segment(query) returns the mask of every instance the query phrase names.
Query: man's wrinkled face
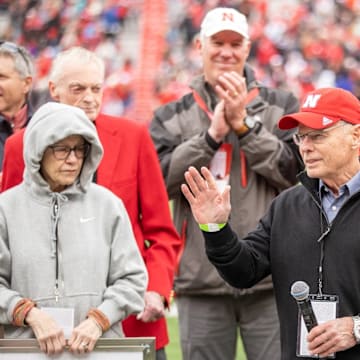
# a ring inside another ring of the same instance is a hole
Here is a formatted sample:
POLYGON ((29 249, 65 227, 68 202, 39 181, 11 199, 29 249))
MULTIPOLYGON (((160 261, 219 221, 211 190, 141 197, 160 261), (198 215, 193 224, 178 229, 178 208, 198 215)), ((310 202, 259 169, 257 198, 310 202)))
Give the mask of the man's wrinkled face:
POLYGON ((225 72, 235 71, 242 76, 244 68, 250 49, 250 41, 245 38, 241 35, 235 32, 226 30, 215 34, 210 37, 205 37, 201 40, 199 39, 197 43, 203 62, 203 69, 206 81, 210 83, 214 87, 217 83, 219 76, 225 72))
POLYGON ((73 64, 66 67, 63 72, 64 75, 55 83, 50 82, 49 89, 52 97, 56 101, 81 108, 92 121, 96 121, 95 120, 101 110, 103 92, 104 76, 97 64, 93 63, 87 63, 83 64, 73 64))
MULTIPOLYGON (((298 134, 301 139, 299 146, 299 150, 304 162, 308 176, 314 178, 319 178, 325 181, 338 177, 342 173, 346 173, 348 165, 353 163, 354 153, 354 142, 356 145, 356 140, 358 131, 355 131, 355 127, 350 124, 343 122, 322 130, 315 130, 303 125, 299 125, 298 134)), ((355 149, 355 156, 358 151, 358 145, 355 149)))

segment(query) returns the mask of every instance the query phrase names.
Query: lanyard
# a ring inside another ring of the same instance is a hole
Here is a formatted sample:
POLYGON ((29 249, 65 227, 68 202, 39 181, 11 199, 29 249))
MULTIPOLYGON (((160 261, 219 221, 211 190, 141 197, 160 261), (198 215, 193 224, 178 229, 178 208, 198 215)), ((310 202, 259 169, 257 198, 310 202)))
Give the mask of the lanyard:
POLYGON ((327 231, 323 232, 319 239, 317 240, 320 244, 320 258, 318 272, 318 292, 320 296, 322 296, 323 282, 323 272, 324 252, 324 246, 325 246, 324 242, 324 238, 327 236, 331 229, 330 225, 326 230, 327 231))

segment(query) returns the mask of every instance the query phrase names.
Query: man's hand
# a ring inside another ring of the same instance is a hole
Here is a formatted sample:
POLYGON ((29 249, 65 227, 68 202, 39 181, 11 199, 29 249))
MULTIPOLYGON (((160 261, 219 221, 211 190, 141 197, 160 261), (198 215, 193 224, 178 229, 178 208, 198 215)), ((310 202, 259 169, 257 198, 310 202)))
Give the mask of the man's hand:
POLYGON ((69 351, 75 354, 83 354, 87 352, 91 352, 94 348, 97 341, 102 334, 102 331, 100 326, 95 319, 89 316, 86 320, 82 321, 76 328, 74 328, 70 339, 68 343, 69 347, 69 351))
POLYGON ((66 344, 64 334, 62 330, 55 321, 52 317, 45 312, 35 307, 31 309, 26 317, 26 321, 32 329, 39 343, 40 349, 45 353, 49 355, 57 354, 61 353, 64 349, 66 344))
POLYGON ((228 184, 222 194, 218 189, 215 180, 210 171, 205 167, 201 167, 201 175, 194 167, 190 167, 188 171, 185 172, 185 179, 187 184, 181 184, 181 189, 184 195, 190 204, 193 215, 195 219, 199 224, 216 223, 227 223, 231 209, 230 198, 230 187, 228 184))
POLYGON ((224 100, 221 100, 216 106, 215 108, 213 117, 208 130, 209 135, 218 143, 222 142, 231 129, 229 125, 226 121, 225 119, 225 115, 224 100))
POLYGON ((143 311, 137 315, 137 319, 144 322, 151 322, 156 321, 161 318, 165 316, 165 308, 162 297, 159 293, 152 291, 147 291, 145 294, 144 298, 145 302, 145 306, 143 311))
POLYGON ((353 325, 353 321, 351 317, 343 317, 323 323, 313 328, 307 336, 309 351, 310 349, 311 354, 316 354, 321 357, 326 357, 333 353, 334 353, 348 349, 356 345, 355 337, 352 333, 353 325))
POLYGON ((247 114, 246 111, 246 106, 247 90, 245 78, 241 76, 237 73, 233 71, 223 73, 218 79, 218 83, 215 88, 216 91, 219 97, 224 100, 224 114, 226 121, 232 129, 236 132, 243 127, 243 122, 247 114))

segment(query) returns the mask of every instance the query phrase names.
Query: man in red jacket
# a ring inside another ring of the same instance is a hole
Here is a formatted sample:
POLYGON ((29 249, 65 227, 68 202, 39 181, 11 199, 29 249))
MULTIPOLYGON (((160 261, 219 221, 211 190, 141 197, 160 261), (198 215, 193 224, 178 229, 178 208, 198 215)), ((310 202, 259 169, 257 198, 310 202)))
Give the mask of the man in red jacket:
MULTIPOLYGON (((145 298, 145 307, 143 313, 127 318, 123 323, 124 333, 130 337, 156 337, 157 360, 167 359, 164 348, 169 342, 164 309, 169 305, 177 256, 180 246, 180 239, 172 223, 166 190, 157 155, 146 127, 131 121, 100 114, 104 79, 104 63, 93 53, 83 48, 75 47, 59 54, 54 61, 49 81, 50 96, 56 101, 80 107, 95 124, 104 149, 104 156, 97 171, 95 181, 109 189, 123 200, 130 217, 137 242, 148 270, 149 283, 145 298)), ((9 138, 5 145, 2 191, 21 183, 24 168, 23 155, 23 130, 9 138)))

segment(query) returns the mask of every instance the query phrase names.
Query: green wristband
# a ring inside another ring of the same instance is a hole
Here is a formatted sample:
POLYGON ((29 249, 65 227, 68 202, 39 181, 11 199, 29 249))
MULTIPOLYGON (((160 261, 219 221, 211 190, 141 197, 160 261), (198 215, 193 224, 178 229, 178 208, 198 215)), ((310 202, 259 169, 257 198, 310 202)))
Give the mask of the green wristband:
POLYGON ((205 224, 199 224, 199 227, 202 231, 207 232, 216 232, 220 230, 225 227, 226 223, 219 223, 221 224, 213 223, 209 223, 205 224))

